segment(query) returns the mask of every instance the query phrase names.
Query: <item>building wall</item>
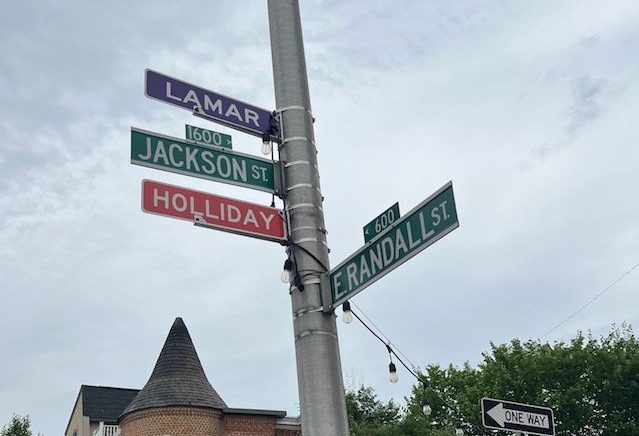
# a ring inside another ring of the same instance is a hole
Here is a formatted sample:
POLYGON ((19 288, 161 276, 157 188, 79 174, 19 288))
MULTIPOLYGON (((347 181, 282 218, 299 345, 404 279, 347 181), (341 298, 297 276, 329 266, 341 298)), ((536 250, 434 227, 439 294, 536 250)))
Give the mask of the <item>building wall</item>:
POLYGON ((265 416, 247 415, 241 414, 237 415, 233 414, 225 414, 223 419, 225 434, 225 436, 276 436, 276 417, 265 416))
POLYGON ((77 398, 68 426, 65 436, 74 436, 74 434, 77 436, 90 436, 89 431, 89 421, 88 417, 83 417, 82 402, 82 393, 80 392, 77 398))
POLYGON ((120 423, 121 431, 121 436, 224 436, 221 412, 216 410, 200 408, 175 406, 169 407, 146 409, 131 413, 123 418, 120 423))
POLYGON ((99 426, 99 421, 95 421, 91 422, 89 417, 89 432, 87 436, 91 436, 95 433, 94 432, 98 430, 99 426))

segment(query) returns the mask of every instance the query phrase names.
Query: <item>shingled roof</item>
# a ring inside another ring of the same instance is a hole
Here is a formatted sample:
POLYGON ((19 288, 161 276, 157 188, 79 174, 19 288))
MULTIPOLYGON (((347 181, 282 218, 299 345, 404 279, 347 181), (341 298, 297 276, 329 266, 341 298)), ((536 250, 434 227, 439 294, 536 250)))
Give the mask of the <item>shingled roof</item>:
POLYGON ((132 401, 139 391, 138 389, 131 389, 101 386, 81 385, 80 390, 76 399, 75 405, 66 427, 65 434, 69 434, 69 429, 75 410, 80 406, 81 415, 89 418, 90 422, 97 422, 102 421, 108 424, 117 424, 119 417, 128 404, 132 401))
POLYGON ((182 319, 178 317, 174 321, 151 376, 143 388, 123 412, 119 419, 135 411, 149 408, 173 406, 190 406, 217 409, 225 409, 226 405, 207 379, 187 329, 182 319))
POLYGON ((93 421, 104 421, 108 423, 113 423, 117 422, 119 416, 139 392, 139 389, 128 389, 109 387, 81 385, 82 399, 82 405, 83 415, 88 417, 93 421))

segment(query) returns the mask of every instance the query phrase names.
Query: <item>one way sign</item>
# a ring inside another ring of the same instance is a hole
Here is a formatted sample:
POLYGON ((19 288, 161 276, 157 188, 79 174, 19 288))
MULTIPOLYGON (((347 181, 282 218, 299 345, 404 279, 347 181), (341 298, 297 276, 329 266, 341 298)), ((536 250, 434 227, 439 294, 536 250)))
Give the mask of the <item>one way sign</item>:
POLYGON ((481 402, 482 416, 482 422, 484 427, 493 429, 517 431, 537 435, 555 435, 555 431, 553 411, 549 408, 506 401, 502 400, 487 398, 482 398, 481 402))

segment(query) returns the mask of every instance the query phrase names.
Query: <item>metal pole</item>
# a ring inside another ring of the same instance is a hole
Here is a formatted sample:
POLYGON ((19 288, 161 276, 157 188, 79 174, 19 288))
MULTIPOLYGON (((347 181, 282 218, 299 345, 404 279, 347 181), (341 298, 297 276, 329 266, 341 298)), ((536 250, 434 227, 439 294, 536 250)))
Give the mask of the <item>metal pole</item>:
POLYGON ((329 268, 328 251, 322 206, 323 199, 320 188, 311 110, 298 0, 268 0, 269 22, 277 113, 280 114, 281 141, 279 154, 282 168, 285 207, 289 220, 289 230, 291 241, 289 253, 304 289, 300 291, 295 285, 291 285, 291 293, 299 395, 303 436, 349 436, 336 324, 334 312, 324 313, 319 279, 329 268))

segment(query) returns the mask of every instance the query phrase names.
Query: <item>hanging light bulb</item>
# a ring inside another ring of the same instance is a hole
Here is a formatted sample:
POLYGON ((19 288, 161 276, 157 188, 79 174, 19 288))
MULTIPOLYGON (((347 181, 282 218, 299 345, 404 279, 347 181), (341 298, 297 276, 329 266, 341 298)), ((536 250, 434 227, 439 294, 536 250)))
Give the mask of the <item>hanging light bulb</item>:
POLYGON ((342 319, 344 323, 349 324, 353 321, 353 315, 350 307, 350 303, 347 301, 343 303, 342 308, 343 313, 342 314, 342 319))
POLYGON ((461 428, 457 428, 455 432, 456 436, 463 436, 464 434, 463 430, 461 428))
POLYGON ((399 378, 398 377, 396 367, 394 363, 392 361, 389 365, 389 381, 392 383, 397 383, 399 378))
POLYGON ((424 401, 423 405, 422 406, 422 411, 425 416, 429 416, 432 412, 432 409, 430 405, 424 401))
POLYGON ((289 283, 290 281, 292 271, 293 267, 293 263, 291 259, 287 258, 284 263, 283 270, 281 274, 281 281, 284 283, 289 283))
POLYGON ((261 150, 262 154, 267 155, 271 154, 272 150, 272 148, 270 140, 264 139, 262 143, 261 150))

